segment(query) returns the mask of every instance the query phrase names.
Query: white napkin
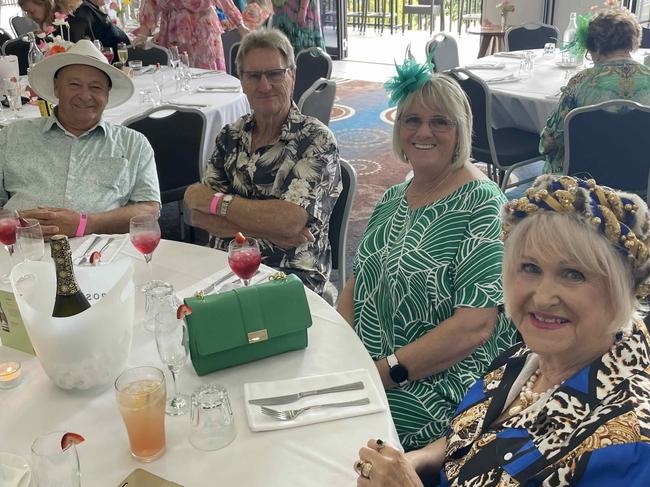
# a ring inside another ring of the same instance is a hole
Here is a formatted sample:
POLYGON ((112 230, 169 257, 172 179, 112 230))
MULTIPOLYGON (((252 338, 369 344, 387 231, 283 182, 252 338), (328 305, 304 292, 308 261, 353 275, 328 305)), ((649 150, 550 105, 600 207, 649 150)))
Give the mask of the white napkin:
POLYGON ((498 52, 492 55, 495 57, 501 57, 519 59, 523 58, 524 54, 524 52, 518 51, 516 52, 498 52))
MULTIPOLYGON (((230 290, 237 286, 240 281, 238 277, 234 275, 229 267, 225 267, 211 275, 181 290, 176 293, 177 297, 182 300, 184 298, 193 296, 198 291, 204 289, 211 284, 229 274, 230 276, 215 287, 209 294, 213 294, 230 290)), ((273 269, 262 265, 257 272, 251 279, 250 285, 255 285, 266 281, 267 277, 277 271, 273 269)))
MULTIPOLYGON (((107 264, 113 261, 120 251, 126 242, 128 237, 127 235, 101 235, 101 238, 93 246, 92 250, 100 250, 107 243, 108 239, 112 237, 113 241, 105 248, 101 252, 101 257, 100 264, 107 264)), ((86 235, 82 243, 72 252, 73 262, 77 265, 79 260, 89 248, 97 234, 93 234, 91 235, 86 235)), ((89 253, 87 257, 91 257, 89 253)))
POLYGON ((385 411, 386 406, 366 368, 342 372, 284 380, 244 384, 244 393, 246 412, 249 426, 252 431, 260 431, 284 429, 385 411), (319 408, 305 412, 293 420, 287 421, 281 421, 261 413, 261 406, 248 404, 248 400, 270 397, 346 384, 357 381, 363 381, 365 389, 319 395, 303 398, 293 403, 268 407, 278 410, 294 409, 311 405, 349 401, 366 398, 371 401, 367 405, 336 408, 319 408))
POLYGON ((466 66, 467 69, 474 70, 500 70, 505 68, 505 64, 503 63, 478 63, 476 64, 471 64, 466 66))
POLYGON ((0 485, 4 487, 28 487, 30 482, 31 474, 29 464, 24 458, 10 453, 0 452, 0 485))
POLYGON ((506 76, 494 78, 489 79, 485 80, 485 83, 490 84, 505 83, 518 81, 520 79, 519 76, 513 73, 506 76))

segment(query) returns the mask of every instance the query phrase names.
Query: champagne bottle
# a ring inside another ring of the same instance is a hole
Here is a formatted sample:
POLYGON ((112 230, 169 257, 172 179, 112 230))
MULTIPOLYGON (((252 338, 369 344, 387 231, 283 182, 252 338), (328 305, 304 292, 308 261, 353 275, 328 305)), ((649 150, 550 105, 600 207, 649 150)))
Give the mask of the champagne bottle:
POLYGON ((89 308, 90 304, 80 289, 75 276, 72 261, 72 254, 67 236, 63 235, 56 235, 51 237, 51 254, 55 264, 56 276, 57 281, 56 296, 52 316, 55 317, 66 317, 75 315, 89 308))

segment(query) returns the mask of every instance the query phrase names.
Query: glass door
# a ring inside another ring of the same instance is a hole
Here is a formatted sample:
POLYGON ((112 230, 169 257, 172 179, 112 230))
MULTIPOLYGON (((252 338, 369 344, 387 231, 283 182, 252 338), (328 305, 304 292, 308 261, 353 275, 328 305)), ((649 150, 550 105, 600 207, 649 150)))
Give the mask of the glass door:
POLYGON ((334 59, 340 60, 347 57, 347 27, 346 23, 347 9, 347 0, 318 0, 320 7, 321 22, 327 53, 334 59))

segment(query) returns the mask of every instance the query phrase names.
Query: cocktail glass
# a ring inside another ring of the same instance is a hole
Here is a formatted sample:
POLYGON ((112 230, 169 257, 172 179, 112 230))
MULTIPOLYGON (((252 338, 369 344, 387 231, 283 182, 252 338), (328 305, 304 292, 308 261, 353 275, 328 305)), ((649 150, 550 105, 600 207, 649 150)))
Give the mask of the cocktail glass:
POLYGON ((0 280, 5 283, 9 282, 9 275, 13 266, 13 256, 15 248, 16 238, 16 229, 19 223, 19 222, 16 212, 3 208, 0 211, 0 243, 2 243, 9 254, 10 260, 10 265, 9 272, 1 277, 0 280))
POLYGON ((228 262, 230 267, 234 274, 238 276, 244 286, 249 286, 251 278, 255 275, 261 263, 261 254, 257 240, 249 237, 243 242, 237 242, 236 239, 231 240, 228 249, 228 262))
POLYGON ((161 237, 161 233, 158 221, 158 217, 153 215, 141 215, 130 218, 130 226, 129 233, 130 239, 133 245, 144 257, 149 270, 150 280, 141 287, 141 291, 144 292, 153 284, 153 273, 151 265, 152 254, 160 242, 161 237))
POLYGON ((65 434, 63 431, 57 431, 39 437, 34 441, 31 447, 32 459, 32 472, 36 487, 80 487, 80 475, 78 454, 75 445, 71 444, 64 449, 62 447, 62 439, 65 434))
POLYGON ((115 388, 118 405, 128 433, 132 456, 137 460, 144 462, 150 462, 160 457, 165 452, 165 415, 166 391, 164 374, 159 368, 146 366, 128 369, 119 376, 115 383, 115 388))

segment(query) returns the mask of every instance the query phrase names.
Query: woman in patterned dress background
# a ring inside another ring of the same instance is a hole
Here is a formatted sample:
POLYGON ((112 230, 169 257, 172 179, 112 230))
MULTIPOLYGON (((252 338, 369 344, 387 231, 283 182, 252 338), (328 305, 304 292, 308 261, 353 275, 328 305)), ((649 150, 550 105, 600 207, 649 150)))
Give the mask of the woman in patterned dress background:
POLYGON ((516 342, 514 328, 498 309, 503 302, 500 276, 503 245, 500 239, 499 210, 506 200, 500 189, 469 161, 471 142, 472 113, 468 100, 459 86, 447 76, 432 74, 429 66, 407 61, 387 86, 392 92, 392 101, 398 102, 393 141, 396 156, 413 167, 413 179, 390 188, 374 210, 356 256, 353 276, 342 291, 338 309, 355 330, 375 362, 385 388, 394 422, 402 444, 408 450, 423 447, 444 434, 455 409, 467 390, 501 352, 516 342), (408 382, 398 386, 389 373, 388 359, 392 354, 408 372, 408 382))
POLYGON ((324 50, 325 46, 321 24, 319 5, 319 0, 272 0, 274 10, 273 23, 273 27, 277 28, 283 32, 289 39, 294 49, 296 55, 302 50, 311 47, 319 47, 324 50))
POLYGON ((241 14, 231 0, 143 0, 140 7, 139 16, 140 27, 133 32, 137 35, 133 45, 143 44, 154 31, 159 23, 160 27, 156 39, 157 44, 168 47, 174 44, 178 46, 179 52, 187 51, 191 67, 225 71, 226 67, 221 37, 224 30, 215 10, 215 6, 224 11, 230 21, 240 32, 243 37, 248 31, 243 23, 241 14))
POLYGON ((608 487, 612 486, 645 487, 650 485, 650 337, 641 319, 641 302, 650 292, 650 213, 642 198, 567 176, 541 176, 523 198, 509 202, 502 212, 505 247, 503 280, 506 309, 524 339, 492 363, 484 376, 472 386, 454 414, 445 438, 406 454, 373 438, 359 451, 360 461, 354 465, 359 475, 357 487, 420 487, 424 484, 451 487, 608 487))

